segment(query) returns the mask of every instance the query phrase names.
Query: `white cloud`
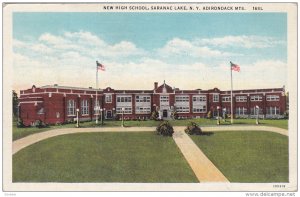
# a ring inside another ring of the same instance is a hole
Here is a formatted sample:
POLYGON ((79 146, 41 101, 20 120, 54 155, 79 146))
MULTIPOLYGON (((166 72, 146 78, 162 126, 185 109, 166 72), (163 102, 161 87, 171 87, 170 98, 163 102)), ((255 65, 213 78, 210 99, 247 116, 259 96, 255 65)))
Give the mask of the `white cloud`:
POLYGON ((280 44, 284 44, 285 42, 284 41, 277 38, 264 36, 257 36, 251 35, 253 36, 240 35, 242 36, 227 36, 215 38, 210 38, 196 39, 196 42, 201 45, 210 45, 222 47, 235 47, 254 48, 266 48, 273 47, 280 44))
POLYGON ((179 38, 175 38, 166 43, 166 45, 159 49, 158 48, 158 53, 159 55, 167 57, 177 55, 184 55, 193 57, 197 58, 198 57, 224 57, 233 55, 232 53, 224 52, 218 50, 214 50, 206 46, 200 46, 197 42, 193 42, 185 40, 179 38))
MULTIPOLYGON (((169 85, 184 89, 194 89, 198 88, 207 89, 215 87, 225 90, 230 90, 230 71, 228 62, 223 64, 219 57, 227 58, 232 55, 238 55, 211 48, 205 45, 214 45, 227 46, 231 43, 239 44, 234 37, 228 37, 225 39, 196 40, 192 41, 176 38, 170 40, 161 48, 151 51, 147 51, 138 47, 133 43, 125 40, 112 44, 106 42, 99 37, 89 32, 78 31, 80 32, 66 32, 61 35, 54 35, 47 33, 40 36, 38 40, 28 42, 17 40, 13 40, 14 52, 14 86, 28 88, 33 84, 38 85, 54 84, 57 83, 63 85, 84 87, 95 86, 95 61, 98 60, 106 66, 106 71, 99 73, 99 81, 100 87, 104 88, 108 86, 118 89, 152 89, 154 80, 161 83, 164 79, 169 85), (191 61, 184 61, 173 64, 167 60, 183 57, 182 56, 192 57, 198 59, 191 61)), ((241 73, 234 73, 234 89, 273 87, 280 87, 286 83, 286 74, 287 66, 285 62, 270 59, 272 60, 258 60, 251 64, 246 64, 240 61, 241 73)), ((252 43, 248 43, 239 38, 239 42, 250 48, 252 43)))

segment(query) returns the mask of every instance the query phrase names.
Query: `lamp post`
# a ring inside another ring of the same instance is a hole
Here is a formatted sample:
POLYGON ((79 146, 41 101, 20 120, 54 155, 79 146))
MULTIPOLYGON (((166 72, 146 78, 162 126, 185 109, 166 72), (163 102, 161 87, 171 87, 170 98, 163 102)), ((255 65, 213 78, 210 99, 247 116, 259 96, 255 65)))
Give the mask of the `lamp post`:
POLYGON ((124 112, 125 108, 122 108, 122 127, 124 127, 124 112))
POLYGON ((101 107, 99 113, 100 111, 100 117, 101 125, 103 125, 103 121, 101 120, 103 120, 102 113, 103 109, 101 107))
POLYGON ((76 111, 77 117, 77 123, 76 127, 79 128, 79 109, 77 107, 76 111))
POLYGON ((256 121, 257 126, 259 123, 259 106, 257 104, 256 107, 255 107, 257 112, 256 121))
POLYGON ((223 122, 226 122, 226 108, 223 108, 222 113, 223 118, 223 122))
POLYGON ((105 123, 103 122, 105 117, 104 115, 105 113, 105 108, 103 108, 103 110, 101 112, 102 120, 101 121, 101 125, 102 125, 105 123))
POLYGON ((114 113, 115 109, 114 107, 112 110, 112 117, 114 121, 115 119, 115 111, 114 113))
POLYGON ((218 105, 217 108, 217 125, 220 125, 220 121, 219 112, 220 107, 218 105))

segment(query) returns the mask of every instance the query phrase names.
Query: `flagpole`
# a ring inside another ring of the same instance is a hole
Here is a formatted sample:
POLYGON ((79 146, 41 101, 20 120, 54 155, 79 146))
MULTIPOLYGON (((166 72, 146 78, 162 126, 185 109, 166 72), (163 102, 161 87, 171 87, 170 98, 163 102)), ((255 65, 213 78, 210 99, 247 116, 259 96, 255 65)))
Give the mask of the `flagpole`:
POLYGON ((233 87, 232 72, 232 66, 230 61, 230 65, 231 77, 231 124, 233 124, 233 87))
POLYGON ((97 61, 96 64, 96 100, 94 101, 96 101, 95 105, 96 117, 96 124, 98 124, 98 100, 97 96, 99 95, 97 95, 98 89, 98 72, 97 61))

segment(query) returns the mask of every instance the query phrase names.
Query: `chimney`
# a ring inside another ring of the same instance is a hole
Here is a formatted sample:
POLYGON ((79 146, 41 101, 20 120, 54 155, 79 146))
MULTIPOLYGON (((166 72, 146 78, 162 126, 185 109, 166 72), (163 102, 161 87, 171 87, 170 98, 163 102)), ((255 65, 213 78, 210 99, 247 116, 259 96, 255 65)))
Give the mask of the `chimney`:
POLYGON ((154 89, 157 89, 158 87, 158 82, 154 82, 154 89))

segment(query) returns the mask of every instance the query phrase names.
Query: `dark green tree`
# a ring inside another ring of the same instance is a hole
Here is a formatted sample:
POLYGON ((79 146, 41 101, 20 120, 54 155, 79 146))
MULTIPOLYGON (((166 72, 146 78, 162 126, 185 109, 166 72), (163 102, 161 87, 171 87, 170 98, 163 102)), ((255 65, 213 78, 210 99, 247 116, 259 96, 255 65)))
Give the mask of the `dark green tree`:
POLYGON ((12 92, 12 107, 13 117, 16 118, 18 117, 18 106, 19 102, 17 93, 16 93, 14 89, 12 92))

